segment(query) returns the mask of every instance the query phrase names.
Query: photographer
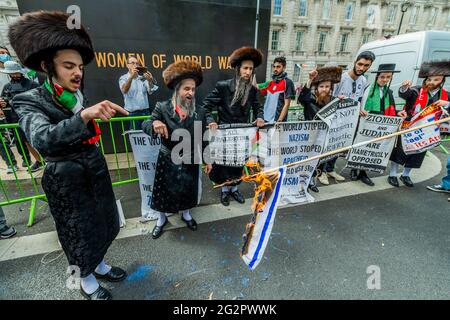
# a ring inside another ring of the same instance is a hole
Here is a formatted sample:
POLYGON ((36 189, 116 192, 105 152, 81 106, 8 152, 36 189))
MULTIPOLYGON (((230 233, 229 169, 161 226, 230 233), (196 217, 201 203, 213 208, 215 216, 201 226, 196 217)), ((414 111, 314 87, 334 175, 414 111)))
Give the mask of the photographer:
MULTIPOLYGON (((150 108, 148 96, 159 90, 155 80, 150 72, 144 67, 142 67, 136 57, 129 57, 127 61, 128 73, 120 77, 119 81, 119 85, 124 98, 124 108, 128 111, 130 116, 149 116, 152 110, 150 108)), ((130 124, 129 129, 133 129, 140 130, 143 121, 132 121, 130 124)))
MULTIPOLYGON (((11 80, 3 88, 0 99, 0 103, 1 111, 4 115, 8 124, 19 123, 19 117, 11 107, 10 102, 16 95, 30 90, 39 86, 37 83, 29 79, 25 78, 20 64, 14 61, 6 61, 4 64, 4 69, 0 69, 0 72, 9 76, 11 80)), ((27 161, 32 172, 39 170, 43 165, 40 161, 39 153, 29 144, 22 129, 18 128, 16 138, 22 142, 23 152, 18 141, 16 139, 16 146, 23 159, 22 167, 27 167, 27 161), (30 152, 32 153, 36 161, 33 165, 30 156, 30 152)), ((13 168, 11 166, 8 162, 8 158, 3 144, 0 148, 2 158, 8 165, 8 173, 12 173, 13 168)), ((15 171, 17 171, 17 162, 13 153, 8 150, 15 171)))

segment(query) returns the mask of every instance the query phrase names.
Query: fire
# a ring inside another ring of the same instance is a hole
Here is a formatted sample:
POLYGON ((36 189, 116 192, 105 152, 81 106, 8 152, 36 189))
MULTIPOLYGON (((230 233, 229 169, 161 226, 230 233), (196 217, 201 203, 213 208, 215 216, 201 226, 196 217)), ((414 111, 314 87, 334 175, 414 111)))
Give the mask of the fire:
POLYGON ((276 171, 265 173, 261 171, 261 167, 258 161, 254 159, 250 159, 246 165, 249 170, 250 174, 242 177, 242 180, 246 182, 253 182, 256 184, 255 189, 255 194, 252 205, 253 214, 252 221, 246 225, 245 232, 243 236, 244 243, 241 251, 241 255, 245 255, 248 251, 248 248, 258 214, 262 211, 267 202, 271 196, 279 177, 279 172, 276 171))

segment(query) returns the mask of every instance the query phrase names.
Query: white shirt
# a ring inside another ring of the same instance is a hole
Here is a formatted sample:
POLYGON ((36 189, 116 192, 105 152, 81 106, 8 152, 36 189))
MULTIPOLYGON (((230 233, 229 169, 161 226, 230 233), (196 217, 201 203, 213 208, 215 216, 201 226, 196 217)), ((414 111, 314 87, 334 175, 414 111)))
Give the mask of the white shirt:
POLYGON ((364 76, 359 76, 355 81, 351 78, 348 72, 344 72, 342 75, 341 82, 335 85, 333 93, 335 97, 342 95, 356 101, 361 102, 364 92, 367 80, 364 76))
MULTIPOLYGON (((149 108, 149 103, 148 96, 158 90, 158 85, 153 85, 151 89, 147 80, 142 81, 141 75, 136 78, 137 79, 133 79, 129 89, 127 93, 123 93, 124 99, 124 107, 127 111, 132 112, 140 111, 141 110, 145 110, 149 108)), ((130 74, 128 73, 121 76, 119 80, 119 85, 121 92, 124 84, 129 80, 130 74)))

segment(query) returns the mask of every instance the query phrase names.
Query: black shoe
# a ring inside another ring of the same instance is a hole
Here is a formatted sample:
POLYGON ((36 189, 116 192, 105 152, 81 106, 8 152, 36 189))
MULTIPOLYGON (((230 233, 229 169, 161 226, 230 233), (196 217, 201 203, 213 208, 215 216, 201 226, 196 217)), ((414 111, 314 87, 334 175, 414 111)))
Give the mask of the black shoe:
POLYGON ((232 197, 239 203, 241 204, 245 203, 245 199, 241 193, 237 190, 233 192, 231 192, 232 197))
POLYGON ((116 267, 112 267, 110 271, 104 275, 99 274, 95 272, 94 271, 94 276, 98 279, 103 279, 110 282, 118 282, 122 281, 127 277, 127 273, 123 269, 116 267))
POLYGON ((414 185, 409 176, 401 176, 400 179, 407 187, 414 187, 414 185))
POLYGON ((99 286, 99 287, 95 292, 91 294, 87 294, 83 289, 83 288, 80 289, 81 293, 86 299, 91 300, 112 300, 112 296, 110 292, 101 286, 99 286))
POLYGON ((191 220, 185 220, 183 216, 182 215, 181 220, 185 222, 187 226, 190 230, 195 231, 197 230, 197 225, 196 221, 192 218, 191 220))
POLYGON ((162 235, 164 227, 165 227, 168 222, 168 218, 166 216, 166 219, 163 225, 161 226, 157 226, 156 224, 152 232, 152 238, 155 239, 159 238, 162 235))
POLYGON ((6 226, 1 230, 0 231, 0 239, 7 239, 12 237, 17 234, 17 232, 14 227, 10 227, 6 226))
POLYGON ((319 190, 316 184, 311 180, 310 185, 309 183, 308 189, 309 189, 314 192, 317 193, 319 193, 319 190))
POLYGON ((362 170, 361 172, 360 170, 359 178, 363 183, 369 186, 373 186, 375 185, 372 180, 368 177, 366 172, 362 170))
POLYGON ((358 170, 356 169, 351 169, 350 176, 351 181, 355 181, 359 179, 360 177, 358 173, 358 170))
POLYGON ((223 205, 225 206, 229 206, 230 202, 229 198, 230 196, 229 192, 221 192, 221 196, 220 200, 223 205))
POLYGON ((393 186, 395 187, 399 187, 399 183, 397 177, 395 177, 389 176, 388 179, 388 183, 393 186))

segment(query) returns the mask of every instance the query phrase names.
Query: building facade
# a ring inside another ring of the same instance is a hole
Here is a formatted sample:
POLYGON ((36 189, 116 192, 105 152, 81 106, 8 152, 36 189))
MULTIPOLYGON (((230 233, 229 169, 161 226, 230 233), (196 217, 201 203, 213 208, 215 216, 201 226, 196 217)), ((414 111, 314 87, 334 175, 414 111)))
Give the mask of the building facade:
POLYGON ((295 0, 272 0, 271 25, 270 30, 267 72, 271 75, 271 63, 276 56, 285 56, 288 62, 287 71, 290 77, 298 85, 307 81, 309 72, 314 68, 326 65, 338 65, 346 68, 352 64, 356 53, 363 43, 389 36, 396 36, 401 22, 400 33, 406 33, 427 30, 441 30, 450 31, 450 0, 435 1, 421 0, 410 1, 398 0, 295 0))
POLYGON ((14 21, 19 15, 17 4, 15 0, 0 0, 0 45, 5 46, 9 49, 12 55, 16 55, 12 49, 9 43, 7 35, 8 31, 8 25, 14 21))

